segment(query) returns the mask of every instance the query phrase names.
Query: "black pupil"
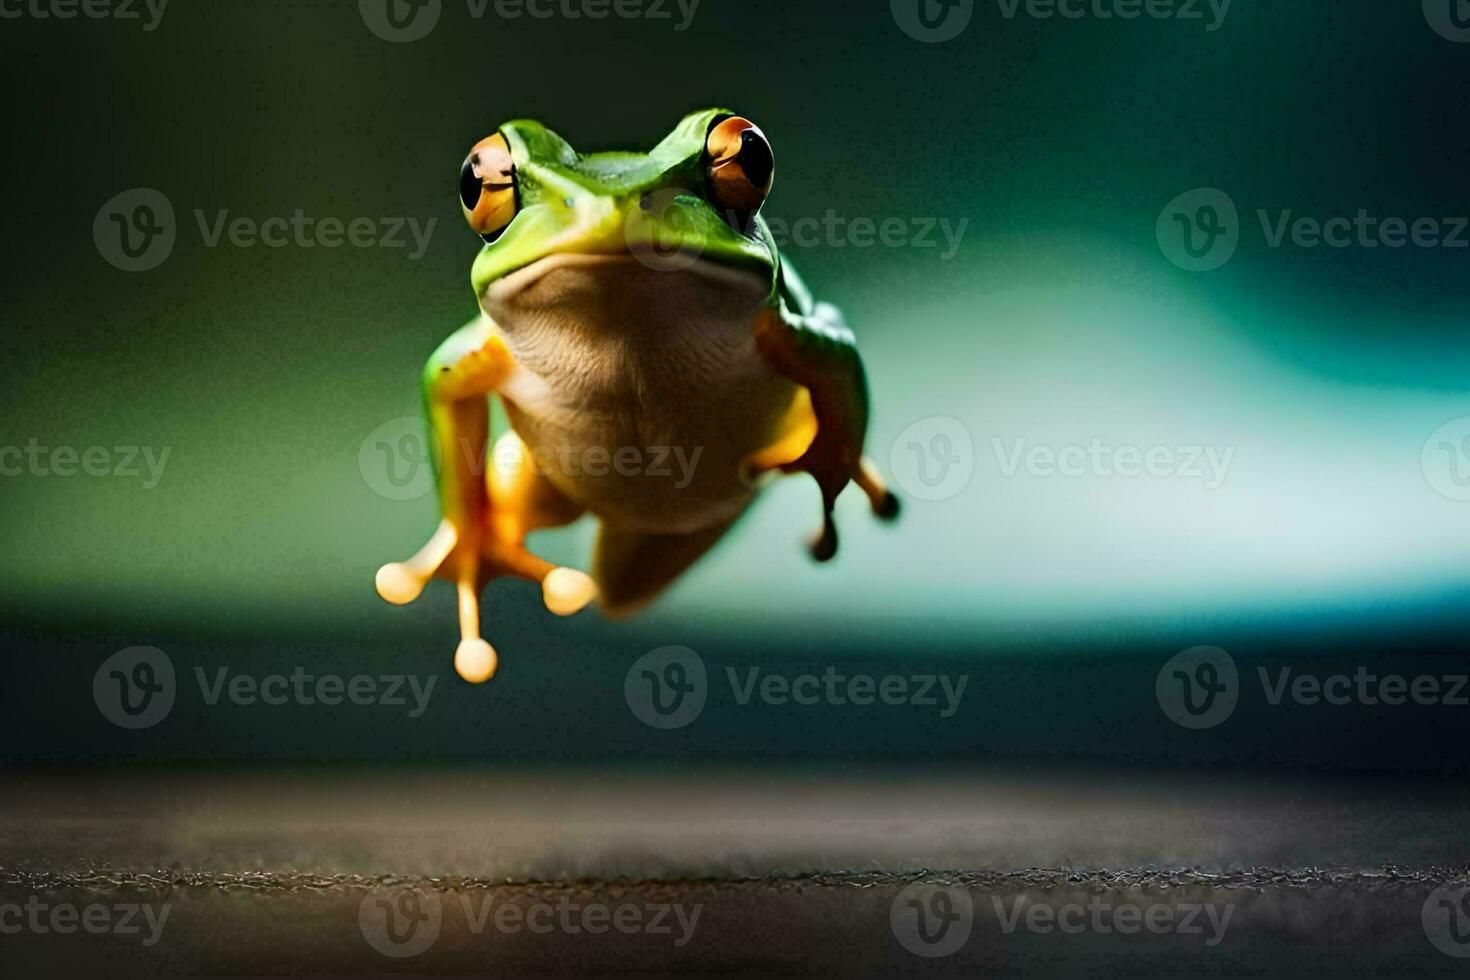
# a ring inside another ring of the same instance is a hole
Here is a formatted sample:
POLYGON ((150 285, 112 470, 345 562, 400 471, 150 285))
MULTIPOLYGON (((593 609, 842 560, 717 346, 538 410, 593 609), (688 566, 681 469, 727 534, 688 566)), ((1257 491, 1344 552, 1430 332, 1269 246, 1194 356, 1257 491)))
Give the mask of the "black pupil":
POLYGON ((465 207, 473 211, 480 198, 482 187, 482 181, 476 173, 474 168, 475 158, 471 157, 464 162, 460 177, 460 196, 465 207))
POLYGON ((737 156, 737 160, 752 184, 759 188, 763 188, 767 186, 774 167, 773 155, 767 142, 752 130, 746 130, 741 134, 742 148, 737 156))

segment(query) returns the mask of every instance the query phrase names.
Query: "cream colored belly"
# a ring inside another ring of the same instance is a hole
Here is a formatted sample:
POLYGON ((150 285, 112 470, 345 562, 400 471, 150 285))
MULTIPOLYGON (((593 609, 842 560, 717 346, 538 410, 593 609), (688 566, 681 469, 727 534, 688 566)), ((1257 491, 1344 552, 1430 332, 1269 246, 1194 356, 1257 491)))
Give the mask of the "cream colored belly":
POLYGON ((565 494, 614 527, 653 533, 684 533, 732 519, 746 507, 756 492, 741 471, 745 458, 775 441, 798 388, 772 370, 755 350, 751 323, 765 299, 758 279, 721 270, 664 273, 633 262, 603 261, 565 261, 525 282, 497 283, 485 304, 518 364, 501 390, 512 426, 531 451, 532 464, 565 494))

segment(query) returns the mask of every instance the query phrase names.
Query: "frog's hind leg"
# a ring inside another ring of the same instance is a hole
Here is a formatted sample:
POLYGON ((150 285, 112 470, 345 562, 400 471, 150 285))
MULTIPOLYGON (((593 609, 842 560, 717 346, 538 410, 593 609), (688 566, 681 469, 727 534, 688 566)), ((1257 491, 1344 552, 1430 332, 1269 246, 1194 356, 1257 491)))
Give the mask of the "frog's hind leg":
POLYGON ((566 497, 536 469, 532 455, 516 433, 508 431, 495 442, 493 463, 487 476, 487 487, 491 501, 490 516, 495 533, 488 536, 486 557, 492 566, 505 572, 541 584, 545 608, 557 615, 570 615, 582 609, 597 596, 597 588, 592 578, 582 571, 554 565, 527 550, 523 542, 530 531, 566 525, 581 516, 583 508, 566 497))
MULTIPOLYGON (((778 473, 808 472, 815 476, 822 493, 823 514, 821 531, 810 544, 811 553, 820 562, 834 557, 837 547, 837 536, 832 514, 836 496, 843 486, 831 480, 823 480, 815 468, 809 468, 810 454, 819 429, 809 390, 803 386, 799 390, 781 426, 782 435, 770 445, 747 458, 744 469, 749 480, 758 481, 763 477, 778 473)), ((884 521, 897 518, 900 507, 898 499, 887 487, 872 461, 864 456, 859 456, 856 464, 845 474, 867 495, 873 514, 884 521)))
POLYGON ((605 615, 614 618, 626 617, 647 605, 677 577, 708 551, 735 521, 731 519, 711 527, 684 534, 650 534, 614 529, 605 525, 600 528, 593 564, 593 573, 599 592, 600 608, 605 615))
POLYGON ((854 481, 867 497, 873 514, 882 520, 890 521, 899 517, 901 506, 898 497, 890 491, 870 458, 863 455, 860 459, 857 470, 852 475, 854 481))
POLYGON ((546 608, 557 615, 571 615, 586 606, 598 593, 593 579, 582 571, 554 565, 529 551, 523 542, 530 531, 569 523, 581 515, 583 509, 562 495, 534 466, 529 452, 514 432, 507 432, 496 442, 485 481, 489 504, 484 517, 493 532, 482 536, 482 559, 475 568, 451 567, 458 536, 453 522, 444 520, 426 546, 406 562, 387 564, 378 571, 376 582, 379 594, 390 603, 404 604, 415 600, 433 576, 449 578, 456 583, 461 639, 455 660, 457 670, 467 681, 480 682, 493 675, 498 659, 492 647, 481 637, 481 593, 491 579, 508 575, 540 583, 546 608))
POLYGON ((395 605, 405 605, 417 599, 430 579, 437 573, 456 545, 457 534, 452 523, 442 519, 437 529, 425 545, 413 556, 405 561, 386 564, 379 568, 375 580, 377 592, 385 600, 395 605))

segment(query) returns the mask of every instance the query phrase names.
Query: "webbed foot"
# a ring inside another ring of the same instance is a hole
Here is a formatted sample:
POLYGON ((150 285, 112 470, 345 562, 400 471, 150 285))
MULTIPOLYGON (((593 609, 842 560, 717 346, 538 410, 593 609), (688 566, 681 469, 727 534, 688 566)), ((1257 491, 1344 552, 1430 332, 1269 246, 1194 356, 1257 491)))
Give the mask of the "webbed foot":
POLYGON ((498 656, 492 645, 481 636, 481 594, 488 581, 508 575, 540 583, 545 607, 555 615, 568 616, 582 609, 598 595, 593 578, 579 570, 554 565, 529 552, 520 541, 485 532, 463 536, 451 521, 444 520, 425 546, 407 561, 387 564, 377 571, 375 582, 380 597, 399 606, 416 600, 430 579, 438 576, 456 582, 461 639, 454 658, 456 672, 467 682, 479 684, 493 676, 498 666, 498 656))

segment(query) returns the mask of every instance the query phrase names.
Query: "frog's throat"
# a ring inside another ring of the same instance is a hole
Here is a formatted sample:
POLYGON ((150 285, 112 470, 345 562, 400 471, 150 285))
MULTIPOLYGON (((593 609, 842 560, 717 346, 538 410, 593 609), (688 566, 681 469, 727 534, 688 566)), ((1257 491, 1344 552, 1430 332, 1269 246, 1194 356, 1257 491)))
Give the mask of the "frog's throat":
POLYGON ((492 283, 487 294, 502 303, 528 291, 552 273, 580 269, 596 276, 652 272, 674 276, 682 274, 709 280, 712 284, 742 291, 752 289, 764 293, 767 288, 764 277, 755 271, 712 261, 688 251, 662 252, 641 250, 633 252, 608 254, 582 253, 558 253, 547 256, 502 277, 492 283))
POLYGON ((588 356, 604 356, 609 350, 640 350, 642 343, 687 345, 694 351, 701 344, 749 344, 754 317, 769 302, 768 285, 757 272, 682 254, 652 259, 646 256, 557 253, 495 281, 482 297, 482 306, 518 357, 531 355, 533 348, 545 356, 558 355, 575 348, 564 343, 570 337, 603 338, 587 349, 588 356))

